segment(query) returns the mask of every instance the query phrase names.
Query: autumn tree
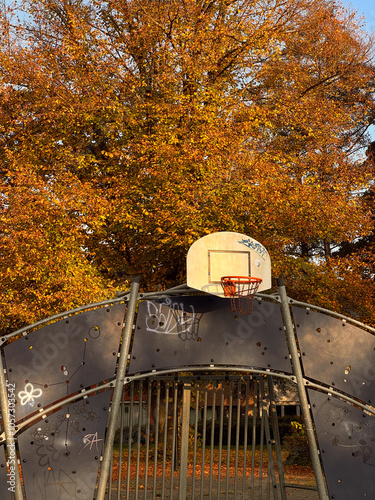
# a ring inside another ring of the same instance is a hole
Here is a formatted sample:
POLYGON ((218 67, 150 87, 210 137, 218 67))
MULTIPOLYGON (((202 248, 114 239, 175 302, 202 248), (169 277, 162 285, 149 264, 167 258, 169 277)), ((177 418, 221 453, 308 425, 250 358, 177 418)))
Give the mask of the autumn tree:
MULTIPOLYGON (((346 242, 353 242, 371 233, 373 222, 361 195, 373 179, 373 164, 361 160, 360 153, 369 141, 365 131, 373 121, 373 90, 372 41, 365 38, 354 15, 345 13, 333 2, 325 0, 209 0, 123 1, 31 0, 21 3, 25 15, 18 21, 9 11, 2 24, 0 148, 2 167, 1 251, 4 258, 0 267, 4 329, 95 297, 103 297, 116 286, 123 288, 135 273, 144 276, 144 287, 168 286, 185 281, 185 253, 194 240, 212 231, 227 230, 243 232, 265 243, 272 256, 275 276, 284 275, 293 296, 351 310, 358 301, 352 288, 344 307, 334 290, 339 289, 340 279, 355 267, 360 286, 362 259, 355 255, 352 264, 332 255, 346 242), (27 304, 28 318, 21 314, 27 304)), ((359 308, 361 316, 370 322, 373 312, 365 300, 359 308)))

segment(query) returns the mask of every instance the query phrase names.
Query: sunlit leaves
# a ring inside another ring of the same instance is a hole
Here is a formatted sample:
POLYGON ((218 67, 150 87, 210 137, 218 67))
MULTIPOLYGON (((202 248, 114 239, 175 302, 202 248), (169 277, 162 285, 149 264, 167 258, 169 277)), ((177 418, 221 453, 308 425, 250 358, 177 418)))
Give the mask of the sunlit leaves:
POLYGON ((346 270, 344 265, 332 263, 334 250, 346 241, 353 242, 372 232, 372 221, 361 197, 373 176, 373 165, 357 156, 366 141, 366 130, 373 117, 373 69, 370 63, 372 45, 361 34, 355 18, 345 15, 327 0, 206 1, 101 1, 29 0, 22 5, 29 14, 19 25, 9 15, 0 56, 0 154, 3 168, 2 237, 4 294, 13 301, 2 306, 8 317, 20 323, 112 291, 109 286, 125 287, 134 274, 142 274, 144 288, 166 287, 185 281, 185 255, 194 240, 213 231, 230 230, 249 234, 266 244, 273 258, 275 275, 286 275, 295 295, 305 296, 309 278, 317 284, 319 302, 346 270))

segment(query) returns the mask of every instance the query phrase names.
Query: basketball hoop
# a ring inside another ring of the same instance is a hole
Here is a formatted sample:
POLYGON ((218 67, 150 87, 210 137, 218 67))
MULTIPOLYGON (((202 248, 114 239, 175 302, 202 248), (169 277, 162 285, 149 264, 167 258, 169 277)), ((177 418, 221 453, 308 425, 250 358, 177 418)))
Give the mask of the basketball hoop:
POLYGON ((221 283, 225 297, 230 297, 231 306, 232 312, 237 312, 251 314, 253 307, 253 299, 262 281, 260 278, 241 276, 225 276, 221 278, 221 283))

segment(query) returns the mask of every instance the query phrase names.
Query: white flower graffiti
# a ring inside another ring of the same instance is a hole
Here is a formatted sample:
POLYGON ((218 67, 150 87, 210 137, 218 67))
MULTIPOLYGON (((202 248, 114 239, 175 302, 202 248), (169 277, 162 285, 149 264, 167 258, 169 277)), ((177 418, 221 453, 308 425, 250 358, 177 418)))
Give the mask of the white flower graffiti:
POLYGON ((20 399, 21 405, 23 406, 30 402, 34 402, 34 398, 39 398, 42 394, 42 390, 38 388, 36 389, 35 390, 32 384, 28 382, 26 385, 24 390, 19 392, 18 396, 20 399))

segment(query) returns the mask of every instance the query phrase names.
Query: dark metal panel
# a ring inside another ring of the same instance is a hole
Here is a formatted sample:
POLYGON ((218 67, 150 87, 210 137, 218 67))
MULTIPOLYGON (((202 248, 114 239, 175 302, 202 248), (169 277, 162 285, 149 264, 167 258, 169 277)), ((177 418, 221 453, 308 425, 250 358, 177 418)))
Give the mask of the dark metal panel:
POLYGON ((375 498, 375 417, 371 416, 339 399, 309 389, 309 394, 315 426, 321 453, 328 490, 331 498, 343 500, 350 500, 362 498, 375 498))
POLYGON ((29 428, 20 435, 18 440, 26 495, 28 500, 92 500, 94 492, 104 437, 111 392, 105 392, 76 402, 51 415, 29 428))
POLYGON ((293 307, 292 311, 296 325, 298 340, 302 356, 303 367, 305 376, 343 391, 366 402, 370 403, 375 401, 375 336, 368 332, 334 317, 314 311, 293 307))
POLYGON ((7 500, 12 498, 12 491, 15 491, 14 484, 14 475, 10 474, 11 470, 8 471, 7 467, 7 463, 5 455, 5 446, 0 444, 0 488, 1 496, 2 500, 7 500))
POLYGON ((114 376, 126 304, 120 304, 78 314, 44 327, 5 346, 4 350, 9 381, 15 384, 17 397, 16 412, 17 420, 70 394, 114 376))
POLYGON ((150 371, 154 369, 168 369, 181 366, 218 364, 243 366, 272 369, 290 373, 291 369, 284 331, 280 308, 278 304, 255 300, 252 314, 232 313, 228 300, 212 296, 182 296, 160 300, 148 300, 140 303, 139 308, 130 363, 130 374, 150 371))

